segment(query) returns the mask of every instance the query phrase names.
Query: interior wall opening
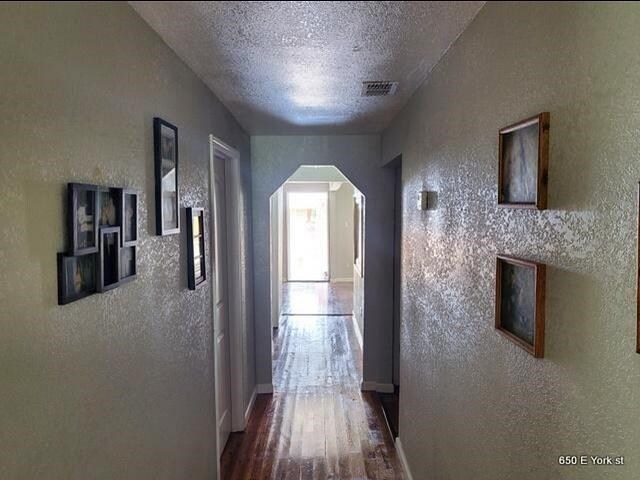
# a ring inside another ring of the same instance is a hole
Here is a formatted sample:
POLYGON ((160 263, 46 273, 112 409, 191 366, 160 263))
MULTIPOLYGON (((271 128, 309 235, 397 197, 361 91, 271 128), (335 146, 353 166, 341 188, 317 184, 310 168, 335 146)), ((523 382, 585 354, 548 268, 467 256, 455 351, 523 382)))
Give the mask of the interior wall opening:
POLYGON ((364 298, 364 241, 365 197, 335 166, 302 166, 270 196, 270 260, 273 384, 275 393, 286 392, 302 388, 332 388, 339 385, 349 387, 359 391, 362 379, 362 346, 364 298))

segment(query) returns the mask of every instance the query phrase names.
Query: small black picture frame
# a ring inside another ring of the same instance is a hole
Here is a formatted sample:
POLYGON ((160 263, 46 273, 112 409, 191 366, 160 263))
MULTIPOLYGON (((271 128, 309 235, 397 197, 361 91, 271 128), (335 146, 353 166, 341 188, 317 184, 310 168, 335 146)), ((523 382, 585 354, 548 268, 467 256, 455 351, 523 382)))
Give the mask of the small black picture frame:
POLYGON ((121 247, 133 247, 137 245, 138 241, 138 204, 139 191, 134 189, 122 188, 117 189, 118 199, 118 225, 122 227, 121 236, 121 247))
POLYGON ((120 283, 125 283, 136 279, 137 273, 137 248, 134 244, 133 246, 125 246, 120 248, 120 283))
POLYGON ((120 201, 119 188, 113 188, 101 186, 97 187, 98 219, 97 223, 99 229, 103 227, 114 227, 120 225, 120 201))
POLYGON ((156 235, 162 235, 176 234, 180 232, 179 217, 178 158, 178 128, 159 117, 154 117, 154 156, 155 178, 156 224, 156 235))
POLYGON ((205 235, 204 212, 204 208, 186 207, 187 235, 187 251, 188 279, 188 289, 195 290, 206 283, 207 277, 205 254, 205 235))
POLYGON ((57 255, 58 281, 58 305, 65 305, 86 297, 96 292, 96 254, 87 254, 76 256, 59 253, 57 255))
POLYGON ((98 199, 98 192, 101 187, 89 184, 73 183, 68 183, 67 188, 68 207, 67 218, 67 227, 69 248, 70 256, 77 256, 97 253, 99 248, 98 230, 100 211, 98 199))
POLYGON ((99 233, 100 241, 100 246, 98 262, 97 289, 98 292, 104 292, 120 286, 120 244, 121 228, 117 226, 113 227, 100 227, 99 233))

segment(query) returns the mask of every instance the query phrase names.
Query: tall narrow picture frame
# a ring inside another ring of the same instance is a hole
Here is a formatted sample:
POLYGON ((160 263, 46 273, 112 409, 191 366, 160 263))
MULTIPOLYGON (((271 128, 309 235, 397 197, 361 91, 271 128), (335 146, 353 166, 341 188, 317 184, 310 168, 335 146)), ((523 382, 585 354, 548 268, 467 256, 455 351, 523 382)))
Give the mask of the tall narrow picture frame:
POLYGON ((502 207, 515 208, 530 208, 542 210, 547 208, 548 167, 549 155, 549 138, 550 116, 549 112, 543 112, 537 115, 499 130, 498 205, 502 207))
POLYGON ((205 254, 205 235, 204 212, 204 208, 188 207, 186 212, 187 250, 188 288, 194 290, 206 283, 207 277, 205 254))
POLYGON ((100 187, 95 185, 76 183, 68 183, 67 193, 68 201, 67 224, 69 251, 71 256, 77 256, 97 253, 99 246, 98 231, 100 212, 98 194, 100 187))
POLYGON ((120 248, 120 263, 119 278, 121 284, 134 280, 137 275, 137 246, 124 246, 120 248))
POLYGON ((178 156, 178 128, 157 116, 154 120, 154 152, 155 174, 156 220, 156 235, 166 235, 180 233, 179 221, 178 156))
POLYGON ((137 245, 138 239, 138 198, 139 194, 138 190, 125 188, 118 189, 118 222, 122 229, 121 234, 121 247, 132 247, 137 245))
POLYGON ((496 289, 495 312, 495 328, 504 336, 537 358, 544 358, 545 301, 546 265, 513 257, 498 255, 496 262, 496 289))
POLYGON ((120 286, 120 270, 121 266, 120 255, 121 242, 120 238, 121 232, 121 227, 100 227, 100 251, 98 259, 97 292, 105 292, 120 286))

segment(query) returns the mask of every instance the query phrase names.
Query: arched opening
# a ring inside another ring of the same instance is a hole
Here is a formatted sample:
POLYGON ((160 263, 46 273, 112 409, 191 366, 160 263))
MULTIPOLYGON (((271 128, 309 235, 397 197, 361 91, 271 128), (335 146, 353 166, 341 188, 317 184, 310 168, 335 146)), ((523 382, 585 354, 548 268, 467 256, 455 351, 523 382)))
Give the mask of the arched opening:
POLYGON ((272 332, 272 374, 274 391, 282 393, 302 389, 332 387, 360 389, 362 380, 362 352, 364 325, 364 267, 365 197, 346 176, 334 166, 306 166, 302 165, 271 195, 269 202, 270 258, 270 309, 272 332))

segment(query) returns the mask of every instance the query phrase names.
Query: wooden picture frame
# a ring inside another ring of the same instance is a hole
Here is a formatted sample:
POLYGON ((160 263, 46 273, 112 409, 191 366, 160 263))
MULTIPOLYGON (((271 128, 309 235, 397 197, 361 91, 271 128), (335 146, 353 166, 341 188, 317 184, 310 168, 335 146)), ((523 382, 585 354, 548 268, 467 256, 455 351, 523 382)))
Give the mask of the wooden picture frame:
POLYGON ((70 256, 77 256, 97 253, 99 249, 99 245, 98 230, 100 211, 98 199, 98 193, 101 187, 96 185, 76 183, 68 183, 67 188, 67 231, 70 256))
POLYGON ((89 296, 96 292, 96 254, 86 254, 75 256, 62 253, 57 254, 58 305, 65 305, 89 296))
POLYGON ((120 267, 121 229, 118 225, 113 227, 101 227, 99 232, 100 244, 100 249, 98 259, 97 292, 105 292, 120 286, 120 267))
POLYGON ((499 130, 499 140, 498 203, 499 207, 516 208, 529 208, 543 210, 547 208, 550 116, 549 112, 543 112, 535 116, 521 121, 499 130))
POLYGON ((504 336, 537 358, 544 358, 545 304, 546 268, 544 264, 502 255, 498 255, 496 262, 495 328, 504 336))
POLYGON ((187 252, 188 282, 188 289, 195 290, 206 283, 207 279, 205 248, 205 233, 204 212, 204 208, 188 207, 186 211, 187 252))
POLYGON ((137 245, 138 241, 138 228, 139 206, 139 191, 134 189, 124 188, 118 188, 118 225, 122 227, 121 234, 121 247, 133 247, 137 245))
POLYGON ((176 234, 180 232, 178 174, 178 128, 163 119, 154 117, 154 153, 155 175, 156 225, 156 235, 162 235, 176 234))

